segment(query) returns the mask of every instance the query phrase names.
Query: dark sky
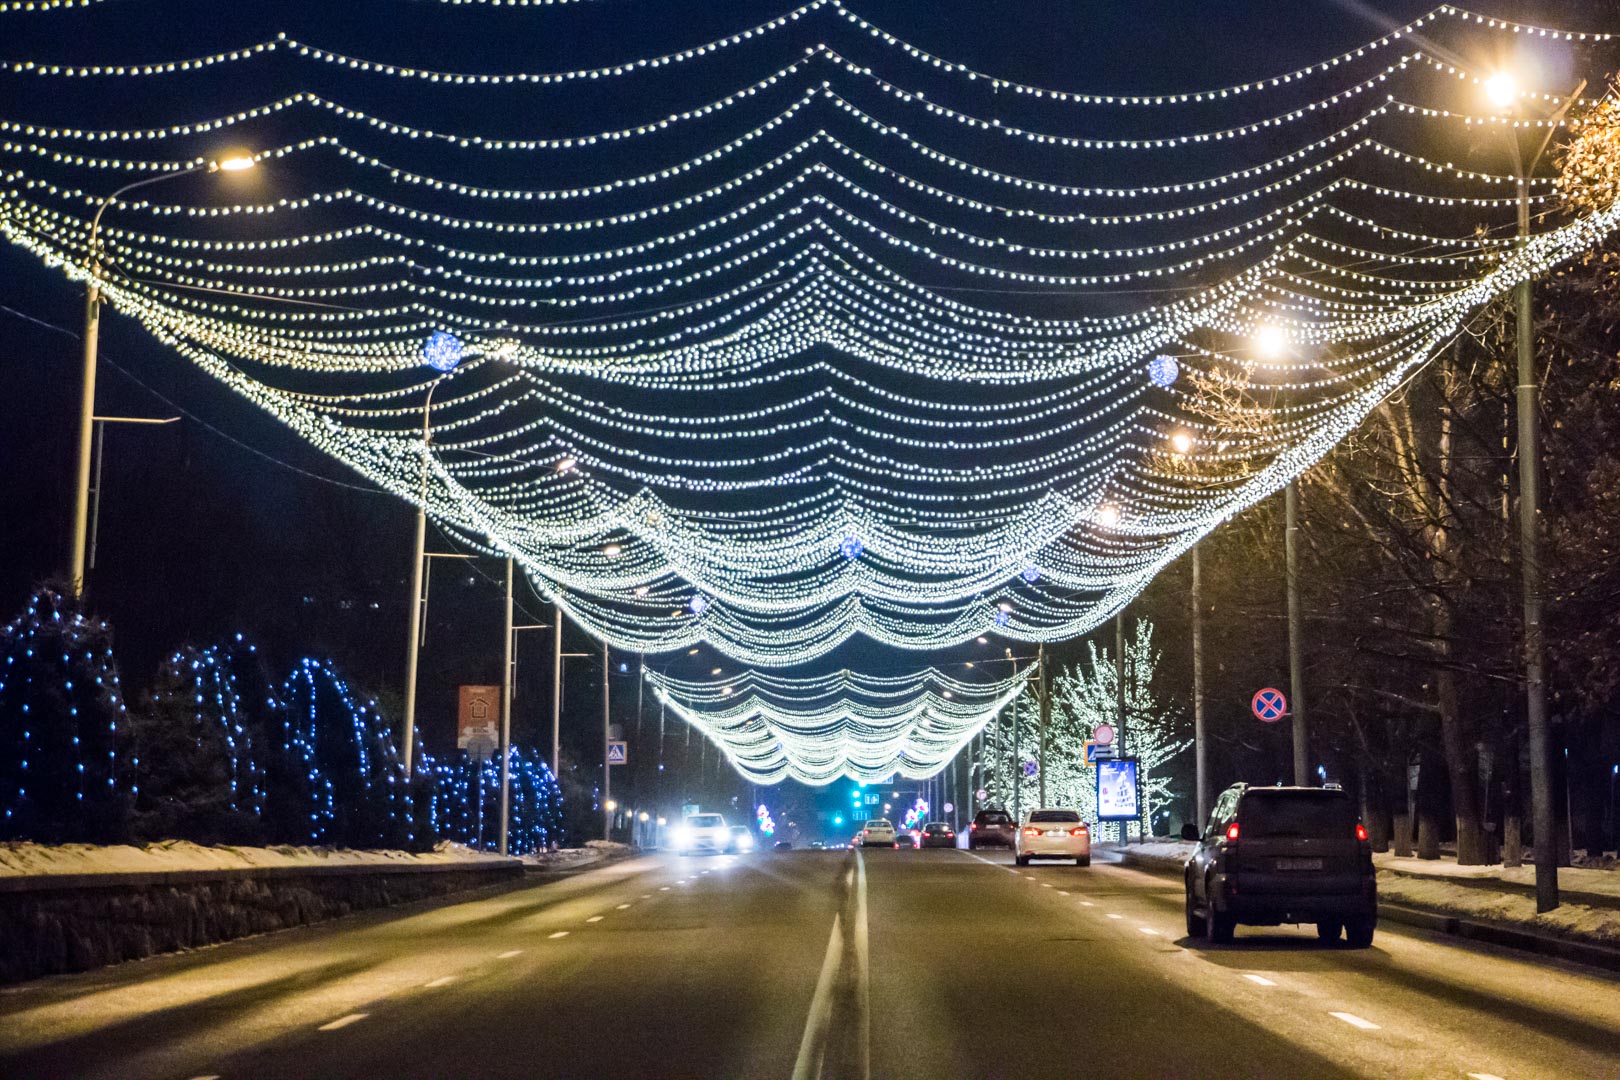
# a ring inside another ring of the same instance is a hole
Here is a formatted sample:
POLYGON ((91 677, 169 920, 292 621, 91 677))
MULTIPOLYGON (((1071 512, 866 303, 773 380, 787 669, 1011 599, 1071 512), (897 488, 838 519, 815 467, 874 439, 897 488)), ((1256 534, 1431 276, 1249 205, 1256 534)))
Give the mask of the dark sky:
MULTIPOLYGON (((188 417, 176 426, 111 429, 93 605, 113 622, 127 680, 144 685, 165 649, 242 630, 263 641, 282 666, 302 651, 331 655, 368 685, 394 695, 401 677, 411 511, 321 456, 163 349, 127 320, 114 316, 104 324, 100 414, 188 417)), ((554 70, 620 61, 695 45, 768 18, 787 4, 599 0, 571 6, 511 9, 410 2, 112 0, 91 10, 0 17, 0 58, 95 62, 175 59, 266 40, 279 31, 337 51, 398 63, 464 71, 554 70)), ((1122 93, 1209 88, 1288 70, 1342 51, 1432 8, 1434 0, 1298 0, 986 3, 981 0, 851 2, 853 10, 927 50, 1012 79, 1059 88, 1122 93)), ((464 98, 390 80, 342 78, 333 70, 279 60, 173 85, 191 100, 142 101, 115 84, 54 83, 51 108, 88 126, 135 122, 160 104, 165 120, 210 115, 309 87, 378 112, 445 126, 498 132, 580 131, 644 119, 715 97, 780 65, 817 40, 864 59, 888 56, 824 12, 780 40, 672 71, 654 92, 581 85, 564 109, 536 115, 519 96, 501 116, 473 111, 464 98)), ((65 563, 77 362, 76 333, 83 303, 65 280, 14 248, 0 252, 0 489, 0 613, 16 610, 32 586, 65 563)), ((498 680, 499 566, 445 563, 435 574, 420 708, 430 739, 448 734, 456 683, 498 680)), ((524 640, 520 672, 533 726, 544 702, 545 649, 537 633, 524 640)), ((1534 5, 1549 19, 1579 27, 1614 21, 1612 4, 1571 2, 1534 5)), ((39 85, 0 76, 0 117, 26 96, 29 120, 39 100, 39 85)), ((582 711, 594 708, 593 674, 581 668, 569 695, 582 711)), ((1531 5, 1478 0, 1477 9, 1535 17, 1531 5)), ((544 613, 525 589, 528 623, 544 613)), ((887 72, 927 77, 893 60, 887 72)))

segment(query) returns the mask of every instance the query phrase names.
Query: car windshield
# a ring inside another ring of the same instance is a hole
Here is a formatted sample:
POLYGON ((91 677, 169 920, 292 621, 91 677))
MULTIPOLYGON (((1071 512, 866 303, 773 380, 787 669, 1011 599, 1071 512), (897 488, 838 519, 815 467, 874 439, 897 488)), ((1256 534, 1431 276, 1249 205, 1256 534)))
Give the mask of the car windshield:
POLYGON ((693 815, 686 820, 688 825, 695 828, 714 828, 723 827, 724 823, 722 816, 717 814, 693 815))
POLYGON ((1031 812, 1030 819, 1031 823, 1078 823, 1081 819, 1076 811, 1068 810, 1041 810, 1031 812))
POLYGON ((1272 791, 1246 793, 1239 806, 1238 821, 1243 839, 1282 838, 1347 839, 1353 835, 1356 816, 1352 800, 1343 794, 1311 791, 1272 791))

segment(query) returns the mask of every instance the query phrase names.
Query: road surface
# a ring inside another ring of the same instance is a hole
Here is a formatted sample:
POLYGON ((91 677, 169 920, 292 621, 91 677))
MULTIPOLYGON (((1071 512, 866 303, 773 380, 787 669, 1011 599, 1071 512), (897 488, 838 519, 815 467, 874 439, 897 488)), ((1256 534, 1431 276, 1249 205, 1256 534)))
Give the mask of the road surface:
POLYGON ((1369 951, 1319 945, 1311 929, 1240 930, 1236 945, 1220 947, 1185 938, 1178 882, 1113 865, 1016 867, 1000 852, 877 850, 857 861, 846 852, 763 852, 742 858, 650 856, 442 905, 360 915, 331 924, 0 990, 0 1077, 32 1077, 785 1077, 1261 1076, 1620 1077, 1620 980, 1608 974, 1387 926, 1369 951))

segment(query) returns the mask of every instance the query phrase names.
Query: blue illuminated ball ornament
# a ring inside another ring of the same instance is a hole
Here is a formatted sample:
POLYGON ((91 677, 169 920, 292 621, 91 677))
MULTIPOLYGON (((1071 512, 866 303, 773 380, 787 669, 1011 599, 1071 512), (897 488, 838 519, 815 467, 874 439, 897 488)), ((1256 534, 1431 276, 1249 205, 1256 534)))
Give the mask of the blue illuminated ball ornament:
POLYGON ((1150 379, 1154 385, 1163 388, 1168 388, 1175 382, 1179 374, 1179 366, 1176 360, 1169 356, 1161 355, 1154 358, 1149 362, 1148 371, 1150 379))
POLYGON ((690 610, 695 614, 701 615, 708 605, 708 599, 700 593, 693 596, 689 603, 690 610))
POLYGON ((1021 574, 1022 579, 1027 583, 1033 584, 1038 581, 1041 575, 1038 567, 1031 565, 1025 568, 1021 574))
POLYGON ((855 536, 846 536, 840 546, 841 553, 851 560, 859 558, 864 549, 862 542, 855 536))
POLYGON ((1009 613, 1004 611, 998 611, 995 616, 995 624, 998 626, 1004 626, 1008 624, 1010 617, 1009 613))
POLYGON ((435 370, 446 373, 457 367, 463 358, 463 344, 459 338, 452 334, 442 331, 435 331, 424 343, 421 351, 424 362, 435 370))

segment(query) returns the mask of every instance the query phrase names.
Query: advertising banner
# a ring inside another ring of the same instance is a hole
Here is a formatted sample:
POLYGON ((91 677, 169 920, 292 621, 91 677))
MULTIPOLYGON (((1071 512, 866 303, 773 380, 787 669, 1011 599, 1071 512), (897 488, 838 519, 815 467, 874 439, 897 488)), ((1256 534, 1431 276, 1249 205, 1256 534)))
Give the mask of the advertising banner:
POLYGON ((1140 814, 1139 761, 1135 759, 1098 759, 1097 764, 1097 816, 1099 821, 1125 821, 1136 820, 1140 814))
POLYGON ((499 726, 502 688, 498 686, 472 686, 464 685, 459 687, 458 708, 458 748, 465 750, 473 757, 486 758, 496 753, 499 745, 499 726))

